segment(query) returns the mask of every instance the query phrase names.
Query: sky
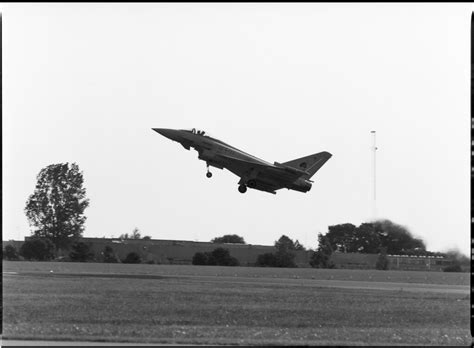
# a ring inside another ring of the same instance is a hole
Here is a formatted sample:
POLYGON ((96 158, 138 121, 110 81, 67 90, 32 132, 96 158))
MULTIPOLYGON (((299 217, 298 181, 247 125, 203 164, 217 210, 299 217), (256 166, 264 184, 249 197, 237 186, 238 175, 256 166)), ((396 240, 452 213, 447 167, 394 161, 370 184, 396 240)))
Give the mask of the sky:
POLYGON ((330 225, 345 223, 359 224, 376 219, 388 219, 407 228, 416 237, 422 238, 429 251, 457 250, 470 255, 470 41, 472 4, 398 4, 238 3, 124 4, 65 3, 61 4, 0 4, 2 14, 3 66, 3 240, 21 240, 32 233, 24 212, 26 201, 33 192, 39 170, 53 163, 76 162, 82 171, 90 205, 86 210, 85 237, 117 237, 138 228, 142 234, 157 239, 207 241, 225 234, 238 234, 251 244, 272 245, 283 233, 308 248, 317 248, 317 233, 326 233, 330 225), (206 163, 197 159, 195 150, 188 151, 150 128, 198 128, 229 144, 269 162, 282 162, 328 150, 333 156, 312 179, 316 182, 308 193, 280 189, 276 195, 249 189, 244 195, 237 191, 239 178, 228 171, 212 168, 213 178, 206 178, 206 163), (374 170, 372 129, 376 131, 376 202, 373 198, 374 170))

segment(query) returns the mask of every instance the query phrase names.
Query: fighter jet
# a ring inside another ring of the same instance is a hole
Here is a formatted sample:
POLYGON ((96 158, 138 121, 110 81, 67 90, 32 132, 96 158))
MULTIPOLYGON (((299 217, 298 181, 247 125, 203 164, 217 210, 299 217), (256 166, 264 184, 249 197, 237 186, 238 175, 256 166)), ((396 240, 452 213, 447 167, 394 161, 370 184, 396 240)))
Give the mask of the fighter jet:
POLYGON ((309 179, 327 162, 332 155, 326 151, 282 163, 275 162, 272 164, 242 151, 211 136, 204 131, 197 130, 194 128, 189 130, 185 129, 180 130, 159 128, 152 128, 153 130, 166 137, 181 144, 186 150, 195 149, 198 153, 198 158, 206 162, 207 168, 206 177, 211 178, 212 174, 209 170, 209 165, 221 169, 226 169, 240 177, 238 191, 244 193, 250 188, 276 194, 277 190, 284 188, 301 192, 307 192, 311 189, 313 181, 309 179))

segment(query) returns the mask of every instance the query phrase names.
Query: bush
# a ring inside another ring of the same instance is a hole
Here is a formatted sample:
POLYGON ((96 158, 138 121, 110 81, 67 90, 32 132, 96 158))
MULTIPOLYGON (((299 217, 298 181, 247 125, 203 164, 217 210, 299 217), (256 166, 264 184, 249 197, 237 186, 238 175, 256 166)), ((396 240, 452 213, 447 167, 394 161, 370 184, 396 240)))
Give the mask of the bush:
POLYGON ((331 255, 324 252, 325 251, 318 250, 312 254, 310 261, 310 265, 315 268, 328 268, 330 269, 335 268, 335 264, 331 261, 330 262, 330 257, 331 255))
POLYGON ((227 243, 242 244, 246 244, 243 237, 242 237, 235 234, 231 235, 225 235, 221 237, 217 237, 211 240, 212 243, 227 243))
POLYGON ((103 257, 103 262, 106 263, 116 263, 118 262, 117 258, 114 253, 113 249, 109 246, 105 246, 105 247, 102 253, 103 257))
POLYGON ((296 256, 294 253, 284 250, 286 251, 278 251, 275 253, 276 261, 276 267, 294 268, 297 267, 294 261, 294 260, 296 256))
POLYGON ((289 268, 293 268, 297 267, 294 261, 295 254, 287 251, 279 251, 275 253, 266 253, 262 254, 257 257, 256 266, 263 267, 276 267, 289 268))
POLYGON ((453 262, 453 264, 445 267, 443 270, 445 272, 461 272, 463 271, 461 266, 459 262, 453 262))
POLYGON ((54 258, 54 245, 48 238, 42 238, 36 237, 25 241, 20 249, 20 255, 22 256, 27 260, 48 261, 54 258))
POLYGON ((3 258, 10 261, 15 261, 19 260, 19 256, 18 252, 15 247, 11 245, 7 245, 5 248, 5 250, 3 252, 3 258))
POLYGON ((389 260, 387 256, 387 253, 385 248, 382 248, 382 249, 381 253, 380 253, 375 266, 377 270, 388 270, 389 260))
POLYGON ((193 257, 192 262, 193 265, 208 265, 208 253, 196 252, 193 257))
POLYGON ((135 252, 130 252, 122 262, 122 263, 135 264, 141 263, 141 258, 139 254, 135 252))
POLYGON ((215 248, 211 253, 211 255, 209 259, 209 264, 213 264, 223 266, 237 266, 238 264, 238 260, 234 257, 231 256, 229 250, 224 248, 215 248))
POLYGON ((276 267, 276 263, 277 263, 275 255, 272 253, 266 253, 258 255, 256 263, 256 266, 263 267, 276 267))
POLYGON ((206 253, 198 252, 193 256, 193 262, 192 260, 193 265, 208 265, 231 266, 238 266, 239 264, 238 260, 230 255, 229 250, 224 248, 217 248, 210 252, 204 252, 206 253))
POLYGON ((71 246, 72 250, 69 254, 70 260, 74 262, 86 262, 93 259, 94 255, 90 250, 89 246, 86 243, 82 242, 77 242, 71 246))

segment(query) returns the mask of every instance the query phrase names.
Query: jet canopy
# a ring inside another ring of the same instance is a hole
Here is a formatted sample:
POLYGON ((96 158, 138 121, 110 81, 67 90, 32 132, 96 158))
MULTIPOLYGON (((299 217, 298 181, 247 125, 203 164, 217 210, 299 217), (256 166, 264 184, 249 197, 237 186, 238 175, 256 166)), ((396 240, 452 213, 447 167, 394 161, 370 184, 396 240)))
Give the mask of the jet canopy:
POLYGON ((183 129, 183 131, 189 132, 193 134, 205 136, 209 136, 210 138, 210 135, 204 131, 203 130, 199 130, 195 128, 191 128, 193 129, 183 129))

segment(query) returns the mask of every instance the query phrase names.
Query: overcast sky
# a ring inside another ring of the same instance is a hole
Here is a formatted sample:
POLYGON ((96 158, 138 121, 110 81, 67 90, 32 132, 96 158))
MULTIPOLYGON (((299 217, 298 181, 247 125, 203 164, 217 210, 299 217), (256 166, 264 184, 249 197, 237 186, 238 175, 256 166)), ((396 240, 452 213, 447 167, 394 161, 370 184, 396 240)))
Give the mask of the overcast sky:
POLYGON ((372 130, 377 131, 377 217, 391 219, 424 240, 429 250, 440 251, 456 248, 468 255, 470 251, 470 190, 470 30, 473 4, 156 4, 1 4, 3 33, 3 240, 21 240, 32 233, 24 213, 25 202, 33 192, 39 170, 52 163, 76 162, 83 172, 90 206, 86 211, 85 237, 117 237, 136 228, 151 238, 206 241, 224 234, 239 234, 250 244, 273 244, 283 233, 310 248, 316 248, 318 232, 326 233, 329 225, 344 223, 360 224, 373 219, 372 130), (212 169, 213 178, 205 178, 206 166, 194 150, 190 151, 150 130, 154 128, 199 128, 230 144, 267 161, 283 162, 324 150, 334 155, 314 177, 314 185, 309 193, 281 190, 274 195, 252 189, 241 195, 237 190, 238 177, 226 170, 212 169))

